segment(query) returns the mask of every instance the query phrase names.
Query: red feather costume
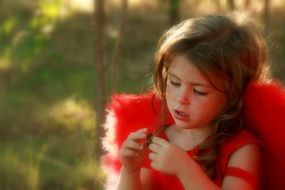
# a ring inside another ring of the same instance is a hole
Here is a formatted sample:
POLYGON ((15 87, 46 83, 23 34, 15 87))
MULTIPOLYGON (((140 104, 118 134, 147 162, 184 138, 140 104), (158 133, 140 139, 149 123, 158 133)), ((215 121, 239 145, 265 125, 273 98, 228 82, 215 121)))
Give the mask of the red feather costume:
MULTIPOLYGON (((273 83, 258 83, 256 82, 249 85, 245 95, 244 118, 245 125, 258 137, 262 144, 262 172, 261 189, 266 190, 277 190, 285 188, 285 163, 283 160, 285 157, 285 117, 285 91, 279 84, 273 83)), ((142 128, 148 127, 151 132, 159 123, 159 112, 160 104, 159 100, 154 98, 152 93, 140 95, 116 95, 112 97, 112 101, 107 108, 108 113, 104 126, 106 130, 106 134, 103 140, 103 146, 106 152, 103 158, 103 165, 107 175, 106 189, 113 189, 118 179, 121 165, 118 156, 119 149, 129 133, 142 128)), ((170 125, 173 121, 168 114, 166 121, 170 125)))

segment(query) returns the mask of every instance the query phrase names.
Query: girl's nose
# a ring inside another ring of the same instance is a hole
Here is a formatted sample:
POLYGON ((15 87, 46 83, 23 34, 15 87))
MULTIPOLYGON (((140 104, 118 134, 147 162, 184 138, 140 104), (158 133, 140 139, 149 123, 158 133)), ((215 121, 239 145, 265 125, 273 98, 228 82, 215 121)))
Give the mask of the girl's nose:
POLYGON ((183 98, 185 99, 180 99, 179 102, 181 105, 189 105, 190 103, 189 99, 183 98))
POLYGON ((179 100, 178 100, 181 105, 189 105, 190 103, 189 95, 186 89, 181 95, 179 98, 179 100))

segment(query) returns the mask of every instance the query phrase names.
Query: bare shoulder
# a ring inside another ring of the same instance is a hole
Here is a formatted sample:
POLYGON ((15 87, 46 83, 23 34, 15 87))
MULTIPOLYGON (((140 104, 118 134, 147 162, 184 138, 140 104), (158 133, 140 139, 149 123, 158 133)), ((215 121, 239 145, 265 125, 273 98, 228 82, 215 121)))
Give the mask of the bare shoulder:
POLYGON ((229 160, 228 166, 235 167, 237 167, 248 171, 254 174, 259 171, 258 170, 260 161, 260 149, 258 145, 254 144, 249 144, 240 148, 234 152, 231 156, 229 160))
MULTIPOLYGON (((233 153, 230 158, 228 164, 228 168, 231 167, 237 168, 243 170, 248 173, 251 177, 249 178, 255 179, 257 183, 258 181, 259 176, 260 160, 260 150, 257 144, 249 144, 240 148, 233 153)), ((248 190, 255 190, 256 186, 251 183, 247 180, 243 178, 232 176, 225 176, 224 181, 222 187, 222 189, 233 190, 241 190, 239 189, 248 190)))
POLYGON ((141 168, 140 178, 141 178, 142 189, 145 190, 151 190, 151 173, 150 169, 146 168, 141 168))

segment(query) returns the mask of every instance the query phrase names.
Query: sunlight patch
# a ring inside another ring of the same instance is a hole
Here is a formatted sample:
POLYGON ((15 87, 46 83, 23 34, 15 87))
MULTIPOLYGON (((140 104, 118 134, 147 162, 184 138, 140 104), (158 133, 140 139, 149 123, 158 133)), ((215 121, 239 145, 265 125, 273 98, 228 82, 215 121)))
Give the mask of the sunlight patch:
POLYGON ((93 12, 94 9, 93 8, 94 6, 93 5, 94 1, 92 0, 65 0, 63 1, 64 7, 65 7, 70 10, 82 12, 89 12, 89 13, 93 12))
POLYGON ((75 130, 79 128, 81 128, 85 130, 92 131, 94 127, 95 118, 95 114, 93 110, 92 111, 92 106, 86 101, 73 97, 71 97, 56 104, 50 109, 49 116, 53 121, 71 130, 75 130))
POLYGON ((0 71, 2 71, 9 70, 12 66, 10 57, 5 55, 6 56, 1 56, 0 59, 0 71))

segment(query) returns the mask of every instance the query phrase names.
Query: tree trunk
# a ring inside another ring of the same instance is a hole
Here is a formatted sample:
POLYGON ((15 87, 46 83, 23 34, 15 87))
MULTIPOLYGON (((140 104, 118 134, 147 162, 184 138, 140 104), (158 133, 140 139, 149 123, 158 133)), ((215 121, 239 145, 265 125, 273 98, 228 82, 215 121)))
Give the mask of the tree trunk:
POLYGON ((169 9, 169 19, 170 25, 174 25, 175 24, 179 21, 180 15, 179 11, 179 7, 181 0, 170 0, 169 9))
POLYGON ((230 11, 233 11, 235 8, 235 4, 234 0, 227 0, 227 5, 230 11))
POLYGON ((248 9, 249 5, 250 7, 251 0, 245 0, 244 7, 246 9, 248 9))
POLYGON ((95 101, 96 119, 95 138, 95 148, 96 158, 100 159, 99 158, 102 153, 100 138, 103 136, 104 131, 101 125, 104 119, 105 112, 106 96, 105 73, 105 35, 104 37, 105 31, 105 13, 104 0, 95 0, 94 2, 95 10, 94 14, 95 28, 95 56, 96 82, 96 88, 95 94, 96 92, 97 97, 95 101))
POLYGON ((266 24, 269 18, 270 3, 270 0, 264 0, 264 4, 263 17, 266 24))
POLYGON ((214 3, 217 8, 218 11, 221 11, 221 4, 220 0, 214 0, 214 3))
POLYGON ((111 81, 112 83, 111 92, 113 92, 117 91, 118 71, 118 66, 119 64, 121 51, 123 42, 123 38, 127 21, 128 5, 128 0, 122 0, 122 14, 121 18, 122 18, 121 24, 119 30, 118 36, 115 47, 114 48, 111 69, 111 75, 112 79, 111 81))

